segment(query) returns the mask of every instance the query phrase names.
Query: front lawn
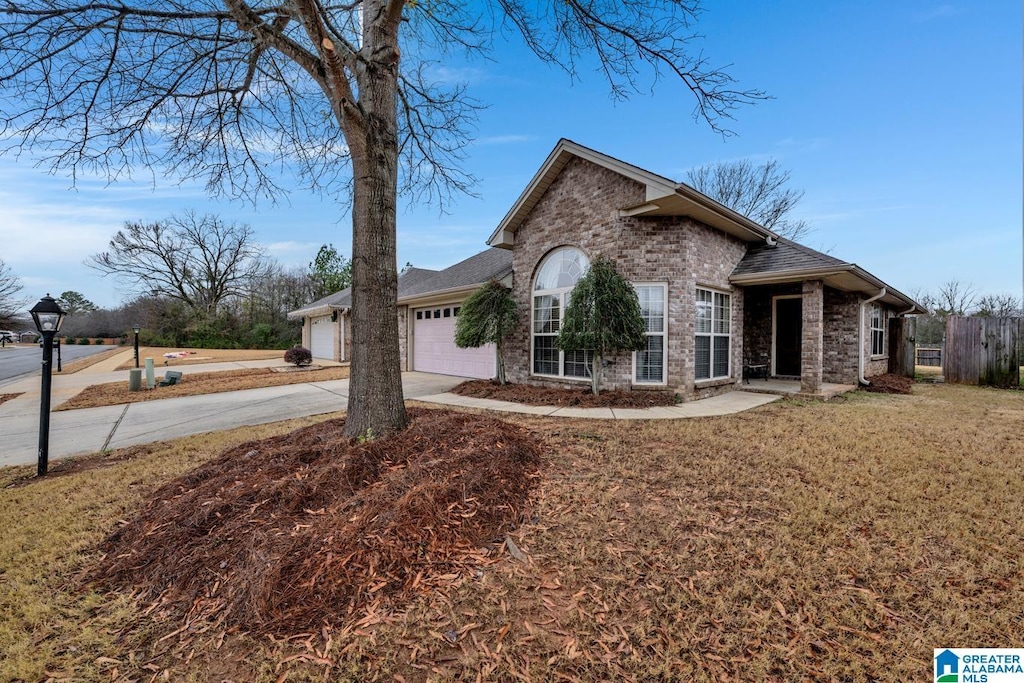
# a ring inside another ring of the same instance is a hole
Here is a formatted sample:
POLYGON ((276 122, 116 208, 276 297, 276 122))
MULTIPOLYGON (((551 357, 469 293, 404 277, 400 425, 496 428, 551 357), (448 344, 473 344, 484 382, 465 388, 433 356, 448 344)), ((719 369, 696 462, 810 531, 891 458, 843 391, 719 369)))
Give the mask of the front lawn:
MULTIPOLYGON (((542 470, 528 522, 511 535, 515 555, 443 576, 397 612, 375 606, 348 623, 317 623, 291 638, 263 635, 251 624, 199 620, 185 623, 160 620, 160 601, 137 605, 128 597, 78 590, 77 571, 96 562, 96 543, 130 519, 135 509, 163 482, 241 442, 315 423, 322 417, 193 437, 81 461, 46 481, 25 481, 30 467, 0 469, 0 680, 148 680, 166 675, 171 680, 618 680, 922 680, 931 676, 932 647, 1024 647, 1024 585, 1020 568, 1024 550, 1024 393, 944 385, 916 385, 912 396, 855 393, 834 402, 785 400, 739 415, 676 421, 619 422, 502 415, 503 420, 530 428, 544 443, 542 470)), ((297 586, 314 577, 295 576, 297 586)))

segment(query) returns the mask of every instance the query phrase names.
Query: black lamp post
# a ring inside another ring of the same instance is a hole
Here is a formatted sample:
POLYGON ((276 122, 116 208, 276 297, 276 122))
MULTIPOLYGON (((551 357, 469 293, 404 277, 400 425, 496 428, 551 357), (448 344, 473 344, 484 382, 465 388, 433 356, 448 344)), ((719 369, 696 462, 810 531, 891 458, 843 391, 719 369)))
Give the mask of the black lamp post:
POLYGON ((139 341, 140 325, 137 323, 133 325, 134 337, 134 354, 135 368, 140 368, 139 359, 139 341))
POLYGON ((52 347, 54 338, 61 326, 65 313, 51 296, 48 294, 29 310, 36 326, 43 339, 42 382, 37 476, 43 476, 47 473, 48 463, 48 447, 52 370, 52 347))

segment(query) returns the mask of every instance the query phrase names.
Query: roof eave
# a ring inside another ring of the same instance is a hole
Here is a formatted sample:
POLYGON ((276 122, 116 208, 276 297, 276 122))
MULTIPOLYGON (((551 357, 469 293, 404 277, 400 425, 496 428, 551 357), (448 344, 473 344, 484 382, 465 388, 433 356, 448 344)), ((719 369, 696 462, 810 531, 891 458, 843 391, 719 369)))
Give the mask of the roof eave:
POLYGON ((318 306, 299 309, 287 313, 286 318, 290 320, 294 320, 305 317, 315 317, 329 315, 336 311, 344 312, 348 310, 349 306, 343 306, 331 304, 325 304, 318 306))
POLYGON ((843 264, 825 268, 793 269, 779 271, 734 275, 729 278, 731 283, 741 286, 780 284, 813 280, 826 280, 831 277, 850 275, 878 290, 885 288, 889 304, 895 300, 911 309, 899 312, 905 314, 922 314, 928 312, 919 303, 855 264, 843 264))

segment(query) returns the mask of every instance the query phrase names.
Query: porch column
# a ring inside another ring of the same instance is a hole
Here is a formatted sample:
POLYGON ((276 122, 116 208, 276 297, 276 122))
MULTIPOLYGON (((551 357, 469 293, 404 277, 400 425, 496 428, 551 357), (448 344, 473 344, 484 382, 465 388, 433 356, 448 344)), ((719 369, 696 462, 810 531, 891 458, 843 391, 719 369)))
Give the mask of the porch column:
POLYGON ((804 281, 802 291, 802 339, 801 362, 801 393, 816 394, 821 389, 823 368, 823 281, 804 281))

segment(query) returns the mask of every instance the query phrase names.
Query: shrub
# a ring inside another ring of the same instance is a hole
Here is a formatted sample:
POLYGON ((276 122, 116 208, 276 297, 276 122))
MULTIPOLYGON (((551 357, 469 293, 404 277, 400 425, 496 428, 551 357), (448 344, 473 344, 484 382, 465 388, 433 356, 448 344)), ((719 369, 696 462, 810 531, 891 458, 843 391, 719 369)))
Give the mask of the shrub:
POLYGON ((79 338, 73 342, 79 345, 88 345, 90 342, 88 338, 82 337, 84 338, 79 338))
POLYGON ((294 364, 297 367, 308 365, 312 362, 311 352, 307 349, 301 346, 293 346, 286 351, 284 355, 285 362, 294 364))

